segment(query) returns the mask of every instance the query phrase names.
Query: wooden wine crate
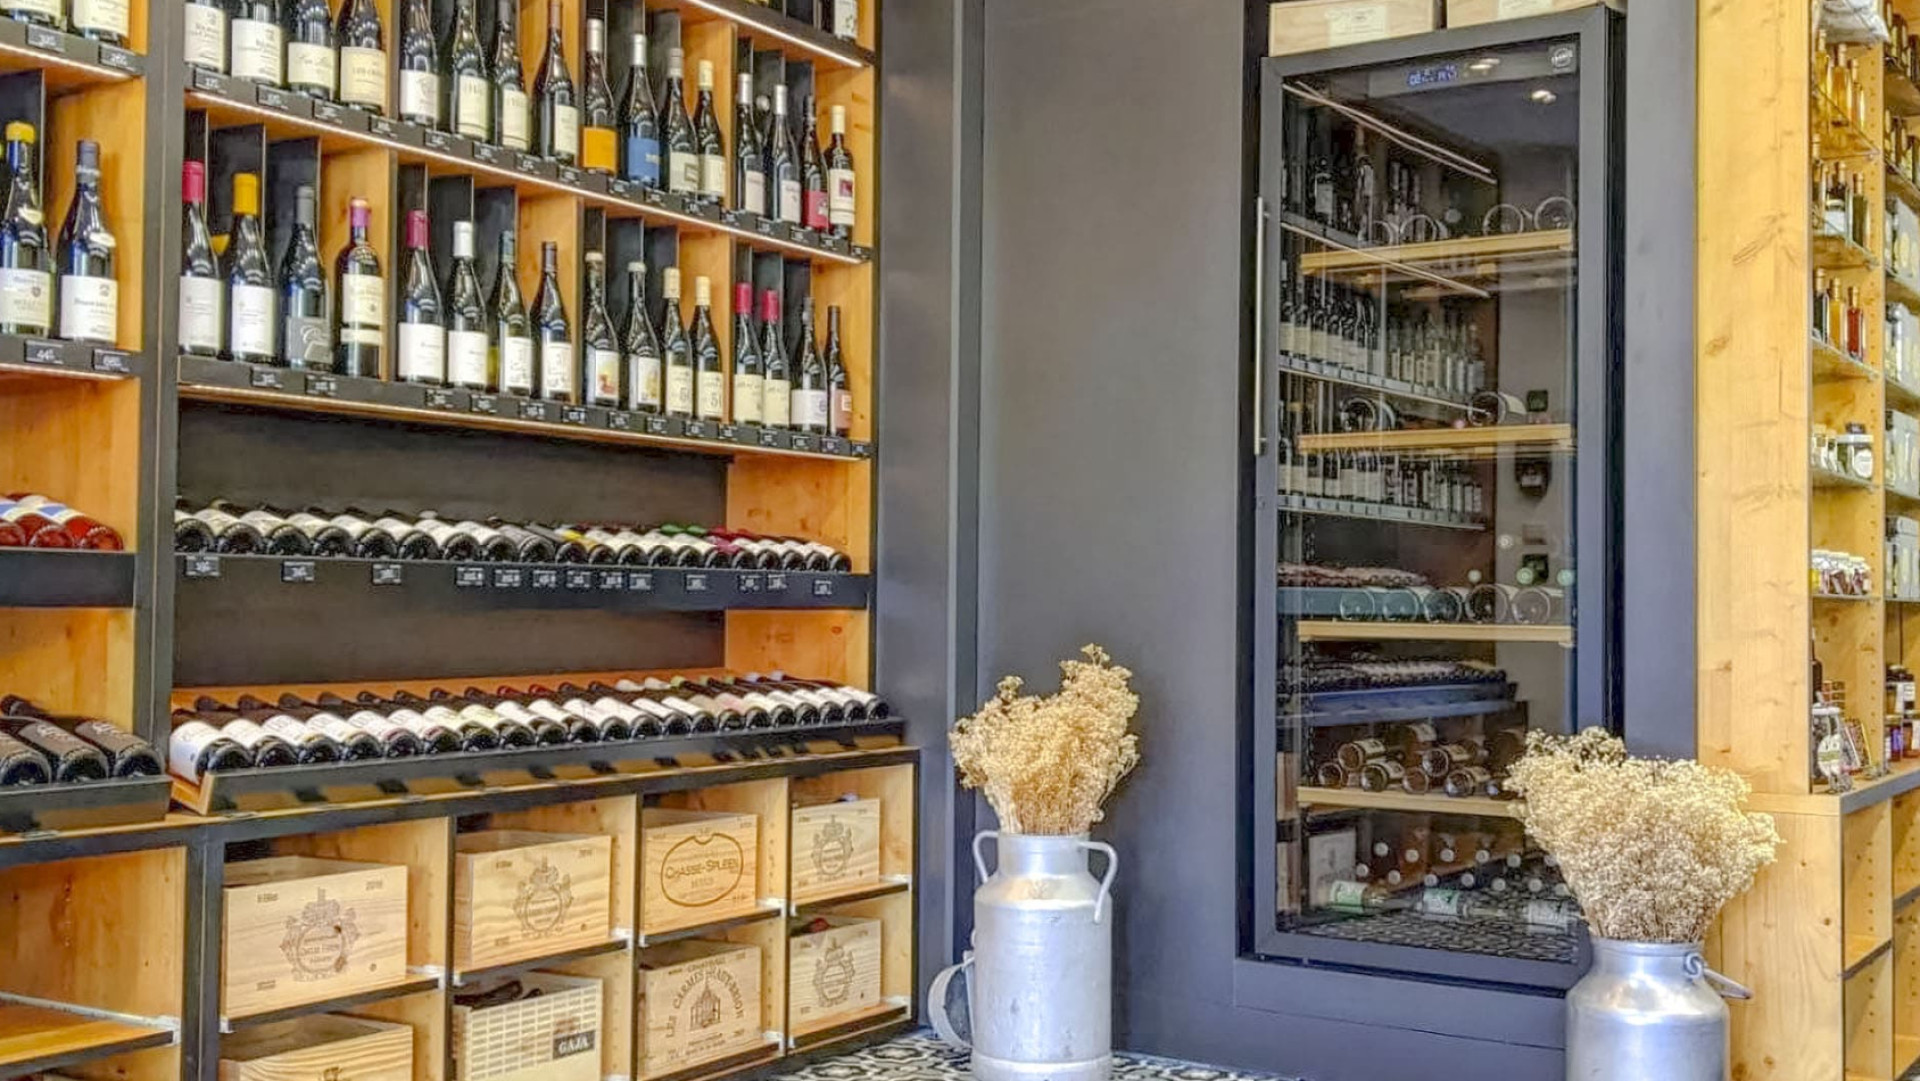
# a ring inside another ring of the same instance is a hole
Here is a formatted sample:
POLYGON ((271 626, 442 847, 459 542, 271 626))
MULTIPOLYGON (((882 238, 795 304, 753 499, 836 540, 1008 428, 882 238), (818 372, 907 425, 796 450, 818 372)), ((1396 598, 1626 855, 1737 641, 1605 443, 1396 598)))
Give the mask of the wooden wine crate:
POLYGON ((606 941, 610 936, 612 837, 496 829, 456 837, 454 931, 456 968, 464 971, 552 955, 606 941))
POLYGON ((1576 10, 1606 4, 1624 9, 1626 0, 1447 0, 1446 20, 1449 27, 1461 27, 1497 21, 1576 10))
MULTIPOLYGON (((882 928, 879 919, 824 916, 829 929, 814 933, 793 933, 789 940, 789 1016, 793 1034, 798 1035, 828 1027, 880 1005, 882 928)), ((812 923, 812 919, 795 920, 791 929, 796 932, 812 923)))
POLYGON ((791 898, 795 903, 853 892, 880 882, 881 800, 877 799, 857 799, 794 807, 791 816, 791 898))
POLYGON ((689 940, 649 949, 640 953, 636 995, 637 1022, 641 1035, 641 1078, 657 1077, 752 1049, 763 1041, 766 1027, 762 1014, 761 981, 761 948, 751 944, 689 940))
POLYGON ((457 1005, 453 1007, 452 1050, 457 1081, 601 1081, 602 980, 525 971, 514 977, 526 991, 538 990, 541 994, 495 1007, 477 1008, 457 1005))
POLYGON ((697 926, 755 912, 759 902, 758 865, 759 818, 755 814, 647 808, 642 813, 642 872, 641 923, 644 934, 697 926))
POLYGON ((1439 0, 1283 0, 1270 5, 1269 54, 1275 56, 1307 52, 1428 32, 1441 26, 1439 0))
POLYGON ((289 856, 229 863, 224 867, 224 933, 222 947, 222 1014, 234 1017, 380 988, 407 979, 407 867, 289 856))
POLYGON ((222 1037, 218 1073, 219 1081, 411 1081, 414 1034, 411 1026, 326 1014, 250 1027, 222 1037))

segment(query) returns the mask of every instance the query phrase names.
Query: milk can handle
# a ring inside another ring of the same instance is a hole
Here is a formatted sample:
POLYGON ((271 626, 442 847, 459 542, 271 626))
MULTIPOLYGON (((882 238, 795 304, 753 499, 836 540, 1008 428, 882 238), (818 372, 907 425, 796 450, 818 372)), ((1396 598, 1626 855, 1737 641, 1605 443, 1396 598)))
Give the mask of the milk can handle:
POLYGON ((1105 843, 1089 841, 1078 841, 1079 846, 1090 851, 1095 851, 1105 854, 1107 861, 1107 867, 1101 880, 1095 906, 1094 919, 1095 924, 1103 922, 1110 894, 1110 887, 1117 871, 1117 854, 1111 846, 1105 843))
MULTIPOLYGON (((961 1037, 952 1025, 947 1009, 948 988, 953 978, 974 965, 974 953, 970 950, 965 953, 962 961, 941 971, 931 983, 928 995, 928 1015, 938 1037, 948 1045, 960 1050, 971 1050, 971 1044, 961 1037)), ((966 983, 966 990, 971 1024, 972 982, 970 976, 966 983)))
POLYGON ((1000 835, 998 831, 986 830, 976 834, 972 842, 972 851, 978 875, 978 880, 982 885, 991 877, 986 865, 982 848, 982 842, 987 839, 992 838, 997 840, 1000 835))
POLYGON ((1692 953, 1687 956, 1684 963, 1684 969, 1690 977, 1706 980, 1724 998, 1743 1001, 1750 1000, 1754 995, 1750 989, 1726 976, 1711 969, 1700 954, 1692 953))

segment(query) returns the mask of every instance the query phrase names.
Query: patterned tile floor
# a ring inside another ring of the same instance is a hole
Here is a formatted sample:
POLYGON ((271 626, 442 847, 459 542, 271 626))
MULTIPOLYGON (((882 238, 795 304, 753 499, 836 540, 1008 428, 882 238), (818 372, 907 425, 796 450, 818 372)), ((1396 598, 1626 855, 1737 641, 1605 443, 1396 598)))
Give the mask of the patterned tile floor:
MULTIPOLYGON (((925 1029, 866 1049, 818 1062, 783 1076, 788 1081, 963 1081, 969 1077, 966 1054, 949 1049, 925 1029)), ((1118 1056, 1113 1081, 1281 1081, 1272 1077, 1162 1059, 1123 1054, 1118 1056)))

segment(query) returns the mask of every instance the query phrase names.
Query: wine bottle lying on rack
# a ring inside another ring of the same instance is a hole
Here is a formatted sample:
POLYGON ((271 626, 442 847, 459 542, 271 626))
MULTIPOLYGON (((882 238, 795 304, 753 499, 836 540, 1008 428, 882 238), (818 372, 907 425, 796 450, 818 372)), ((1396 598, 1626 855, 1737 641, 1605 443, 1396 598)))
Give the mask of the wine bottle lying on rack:
MULTIPOLYGON (((468 753, 590 743, 631 742, 708 733, 790 729, 887 719, 890 707, 872 692, 826 681, 790 679, 778 672, 765 675, 620 679, 613 683, 501 686, 490 692, 477 685, 384 695, 368 690, 351 697, 326 692, 310 700, 288 692, 271 701, 245 694, 230 703, 202 695, 190 708, 176 710, 168 766, 175 775, 195 784, 212 772, 434 755, 457 756, 468 753)), ((7 745, 0 741, 0 776, 6 770, 7 745)), ((0 729, 12 719, 0 716, 0 729)))
MULTIPOLYGON (((164 772, 157 754, 148 742, 109 722, 88 717, 57 715, 20 696, 0 696, 0 714, 10 718, 42 722, 57 727, 89 744, 106 758, 106 775, 115 778, 158 776, 164 772)), ((0 786, 9 783, 4 776, 4 766, 0 764, 0 786)))
POLYGON ((120 535, 91 516, 39 494, 19 492, 0 498, 0 547, 16 546, 120 551, 124 548, 120 535))

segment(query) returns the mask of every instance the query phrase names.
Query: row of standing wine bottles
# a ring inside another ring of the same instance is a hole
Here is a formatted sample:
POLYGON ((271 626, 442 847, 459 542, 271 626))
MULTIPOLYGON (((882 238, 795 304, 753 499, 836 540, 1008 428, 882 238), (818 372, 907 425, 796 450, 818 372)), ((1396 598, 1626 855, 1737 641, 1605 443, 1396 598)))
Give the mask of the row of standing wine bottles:
MULTIPOLYGON (((498 0, 491 51, 483 47, 475 0, 457 0, 444 37, 435 37, 428 0, 405 0, 400 11, 398 118, 408 122, 587 169, 851 239, 855 213, 855 164, 845 139, 845 110, 831 109, 831 142, 822 153, 811 107, 804 109, 799 133, 788 120, 788 87, 776 85, 770 99, 756 95, 752 73, 740 73, 731 164, 714 102, 714 66, 704 59, 697 64, 697 97, 689 113, 682 50, 669 50, 668 70, 657 94, 647 68, 647 35, 631 35, 631 62, 622 99, 616 104, 608 79, 605 22, 589 18, 584 66, 577 86, 567 63, 560 2, 549 0, 547 42, 530 97, 518 49, 518 0, 498 0)), ((373 0, 345 0, 335 18, 324 0, 235 0, 229 5, 186 2, 188 62, 211 70, 384 114, 388 89, 384 30, 373 0)))
POLYGON ((158 756, 146 741, 106 721, 88 717, 56 715, 17 695, 0 696, 0 788, 25 785, 64 784, 159 775, 163 772, 158 756))
MULTIPOLYGON (((663 317, 656 331, 646 297, 647 266, 630 262, 624 326, 617 334, 609 311, 604 253, 586 252, 586 294, 577 336, 561 290, 558 245, 543 242, 541 282, 529 311, 517 281, 517 237, 502 231, 492 295, 484 299, 475 266, 473 222, 455 222, 453 260, 442 285, 434 268, 426 213, 409 210, 398 308, 395 377, 403 381, 527 395, 557 401, 845 436, 851 432, 854 400, 842 344, 840 308, 830 305, 824 349, 816 336, 812 297, 804 298, 798 330, 788 345, 778 293, 763 291, 757 327, 751 285, 736 282, 730 366, 722 361, 709 278, 694 278, 693 316, 683 322, 679 268, 662 271, 663 317)), ((385 278, 368 234, 372 208, 362 199, 350 201, 349 237, 335 261, 331 282, 322 266, 315 229, 316 197, 307 185, 297 188, 294 225, 276 272, 263 239, 257 174, 235 175, 232 229, 224 253, 216 259, 204 212, 204 163, 188 161, 183 172, 184 233, 178 328, 183 352, 368 377, 380 375, 387 322, 385 278)))
POLYGON ((50 240, 44 221, 37 149, 38 133, 32 124, 17 120, 5 124, 7 182, 4 207, 0 207, 0 333, 47 337, 111 345, 118 339, 119 299, 115 269, 117 244, 106 218, 101 189, 100 145, 88 138, 77 141, 74 193, 58 235, 50 240))
POLYGON ((307 699, 289 692, 273 703, 245 694, 230 704, 203 696, 189 709, 175 710, 169 755, 171 772, 191 782, 219 771, 578 743, 618 742, 719 732, 783 729, 887 719, 888 703, 866 690, 826 681, 793 679, 777 672, 736 677, 622 679, 612 682, 500 688, 490 693, 476 686, 457 692, 437 688, 427 694, 362 692, 350 700, 329 692, 307 699))

